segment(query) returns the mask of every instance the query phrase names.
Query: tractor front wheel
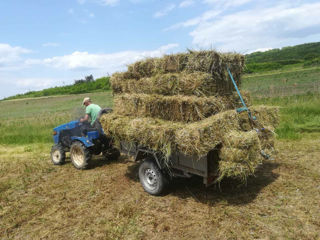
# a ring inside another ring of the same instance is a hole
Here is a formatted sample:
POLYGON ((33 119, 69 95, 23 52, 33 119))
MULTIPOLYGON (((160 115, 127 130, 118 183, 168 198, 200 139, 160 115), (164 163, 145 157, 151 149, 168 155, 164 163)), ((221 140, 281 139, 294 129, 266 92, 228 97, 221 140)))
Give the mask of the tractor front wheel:
POLYGON ((61 165, 65 163, 65 152, 63 148, 60 144, 59 144, 52 146, 51 153, 51 160, 54 165, 61 165))
POLYGON ((91 155, 88 149, 80 142, 76 141, 77 142, 72 143, 70 150, 70 156, 72 163, 76 169, 86 169, 91 158, 91 155))

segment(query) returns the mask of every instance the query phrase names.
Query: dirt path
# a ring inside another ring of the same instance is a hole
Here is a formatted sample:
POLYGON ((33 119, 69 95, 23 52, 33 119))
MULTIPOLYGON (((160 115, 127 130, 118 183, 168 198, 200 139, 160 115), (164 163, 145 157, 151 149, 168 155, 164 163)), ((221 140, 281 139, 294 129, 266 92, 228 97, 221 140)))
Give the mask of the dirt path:
POLYGON ((69 162, 61 167, 53 166, 48 160, 48 154, 43 150, 36 153, 24 148, 9 151, 0 145, 0 239, 256 239, 319 239, 320 227, 320 187, 319 183, 320 175, 319 159, 320 153, 320 141, 309 140, 294 142, 278 142, 279 153, 276 159, 261 166, 255 178, 250 178, 246 187, 237 187, 237 182, 229 180, 222 182, 221 187, 204 188, 200 179, 176 180, 171 186, 167 195, 160 197, 153 197, 144 192, 136 176, 136 165, 124 156, 117 162, 104 163, 101 159, 94 160, 92 169, 84 171, 76 171, 69 162))

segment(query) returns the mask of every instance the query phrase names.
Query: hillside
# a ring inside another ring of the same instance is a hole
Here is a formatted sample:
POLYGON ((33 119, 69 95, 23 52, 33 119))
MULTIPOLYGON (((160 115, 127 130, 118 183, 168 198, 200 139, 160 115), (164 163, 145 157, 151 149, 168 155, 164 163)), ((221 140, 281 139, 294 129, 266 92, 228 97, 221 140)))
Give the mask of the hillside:
POLYGON ((50 88, 38 91, 31 91, 24 94, 19 94, 3 99, 4 100, 9 100, 25 98, 43 97, 45 96, 64 95, 75 94, 79 94, 91 92, 98 92, 105 91, 110 89, 109 77, 104 77, 94 80, 92 75, 85 77, 85 79, 77 80, 75 80, 74 84, 63 86, 50 88))
POLYGON ((246 73, 262 72, 266 71, 275 70, 281 69, 285 67, 307 67, 320 65, 320 42, 315 43, 309 43, 293 46, 284 47, 280 49, 273 49, 268 51, 262 52, 256 52, 246 55, 246 73))

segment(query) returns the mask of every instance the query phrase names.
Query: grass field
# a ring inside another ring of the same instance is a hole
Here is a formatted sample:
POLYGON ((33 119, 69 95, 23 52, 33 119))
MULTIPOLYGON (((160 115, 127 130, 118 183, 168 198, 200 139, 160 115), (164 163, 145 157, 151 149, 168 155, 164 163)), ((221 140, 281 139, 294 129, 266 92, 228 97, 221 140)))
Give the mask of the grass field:
MULTIPOLYGON (((48 143, 52 141, 52 129, 57 126, 62 124, 79 118, 84 115, 84 109, 81 105, 83 98, 88 95, 88 94, 82 94, 76 95, 38 98, 20 100, 0 101, 0 109, 2 110, 0 113, 0 144, 17 144, 40 143, 48 143)), ((92 100, 103 107, 112 107, 112 94, 109 90, 109 92, 90 94, 90 97, 92 94, 92 100)))
POLYGON ((243 83, 243 88, 249 91, 253 97, 262 98, 266 98, 281 97, 297 95, 309 93, 320 93, 320 67, 316 68, 310 68, 306 69, 302 68, 294 69, 290 69, 286 71, 281 72, 277 71, 273 72, 268 72, 259 74, 245 75, 243 83))
MULTIPOLYGON (((137 178, 137 165, 129 158, 122 156, 119 161, 107 162, 98 156, 92 162, 89 169, 85 171, 77 171, 70 163, 70 158, 64 166, 52 166, 49 155, 52 142, 52 128, 67 121, 79 118, 84 113, 80 103, 85 95, 79 95, 8 101, 0 101, 0 181, 0 239, 192 239, 320 239, 320 187, 319 183, 320 175, 319 159, 320 153, 320 95, 315 91, 298 96, 294 94, 260 94, 254 91, 254 86, 260 86, 271 93, 265 81, 270 81, 277 87, 285 87, 288 81, 279 81, 281 73, 276 73, 272 75, 262 74, 244 78, 244 88, 253 91, 253 104, 277 105, 281 107, 281 124, 277 130, 278 138, 276 145, 278 150, 275 160, 265 162, 254 177, 249 178, 247 186, 239 186, 239 183, 228 179, 223 181, 219 187, 215 186, 205 189, 200 178, 174 180, 166 196, 154 197, 144 192, 137 178)), ((313 69, 304 73, 303 77, 297 72, 287 76, 298 77, 296 82, 301 88, 311 79, 310 83, 319 81, 320 71, 313 69)), ((87 94, 97 103, 105 107, 112 107, 112 92, 87 94)))

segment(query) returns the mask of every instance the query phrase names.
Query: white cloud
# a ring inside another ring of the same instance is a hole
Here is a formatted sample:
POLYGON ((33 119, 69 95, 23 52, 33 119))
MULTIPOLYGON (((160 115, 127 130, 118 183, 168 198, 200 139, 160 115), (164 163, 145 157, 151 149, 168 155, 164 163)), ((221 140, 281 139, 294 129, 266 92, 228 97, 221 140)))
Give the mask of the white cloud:
POLYGON ((59 43, 51 42, 46 42, 48 43, 43 43, 42 46, 45 47, 57 47, 61 45, 59 43))
POLYGON ((245 53, 248 54, 255 52, 263 52, 268 51, 274 48, 267 47, 265 48, 260 48, 248 51, 248 52, 245 53))
POLYGON ((95 16, 95 14, 93 13, 89 13, 89 17, 92 18, 96 17, 95 16))
POLYGON ((174 30, 179 28, 196 26, 197 25, 203 22, 205 22, 216 17, 217 16, 223 12, 220 10, 212 10, 204 12, 201 16, 194 18, 190 19, 186 21, 175 24, 163 30, 165 31, 174 30))
POLYGON ((194 4, 196 2, 193 0, 186 0, 182 1, 179 5, 180 8, 188 7, 194 4))
POLYGON ((293 7, 284 4, 268 8, 257 8, 230 14, 213 20, 200 23, 196 27, 190 34, 192 36, 194 44, 201 47, 208 47, 213 46, 218 47, 222 50, 241 50, 248 51, 254 49, 268 47, 276 47, 283 42, 287 42, 291 39, 302 38, 319 33, 320 25, 320 19, 318 15, 320 7, 320 3, 314 3, 312 4, 305 4, 293 7))
POLYGON ((81 5, 85 3, 87 1, 85 0, 77 0, 80 5, 81 3, 81 5))
POLYGON ((169 5, 165 8, 155 13, 154 12, 154 16, 153 14, 154 18, 158 18, 162 17, 166 15, 170 12, 175 9, 176 5, 175 7, 175 4, 171 4, 169 5))
POLYGON ((255 0, 204 0, 203 2, 210 5, 214 6, 216 8, 227 8, 239 6, 243 5, 250 2, 252 2, 255 0))
POLYGON ((35 90, 47 88, 51 86, 54 86, 54 84, 59 82, 60 80, 61 79, 45 78, 20 78, 14 81, 13 81, 15 85, 21 88, 32 88, 32 90, 35 90))
POLYGON ((117 5, 117 3, 121 0, 98 0, 98 3, 102 4, 100 5, 109 6, 113 6, 117 5))
POLYGON ((19 46, 15 47, 12 46, 8 44, 0 43, 0 71, 2 70, 6 70, 20 68, 23 63, 22 59, 22 55, 26 54, 31 53, 31 50, 20 47, 19 46))
POLYGON ((84 71, 102 71, 111 73, 116 71, 123 70, 126 65, 141 59, 148 57, 158 57, 168 52, 168 51, 178 47, 178 44, 170 44, 163 46, 158 49, 150 51, 126 51, 108 54, 93 54, 86 52, 82 52, 76 51, 69 55, 60 56, 44 59, 30 59, 25 62, 30 66, 38 64, 59 69, 67 70, 84 71))

